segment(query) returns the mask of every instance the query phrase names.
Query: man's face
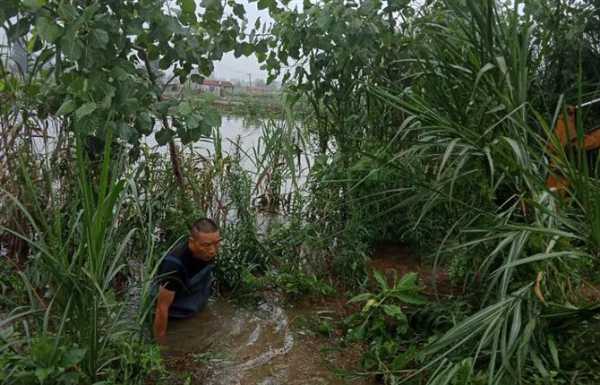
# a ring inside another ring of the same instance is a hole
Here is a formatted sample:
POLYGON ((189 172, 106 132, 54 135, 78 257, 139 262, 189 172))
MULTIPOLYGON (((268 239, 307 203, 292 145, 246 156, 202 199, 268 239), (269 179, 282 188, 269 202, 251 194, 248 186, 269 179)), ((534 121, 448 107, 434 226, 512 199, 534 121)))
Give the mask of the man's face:
POLYGON ((221 240, 219 231, 213 232, 203 232, 193 231, 188 241, 188 246, 193 255, 197 258, 206 262, 212 261, 217 254, 221 240))

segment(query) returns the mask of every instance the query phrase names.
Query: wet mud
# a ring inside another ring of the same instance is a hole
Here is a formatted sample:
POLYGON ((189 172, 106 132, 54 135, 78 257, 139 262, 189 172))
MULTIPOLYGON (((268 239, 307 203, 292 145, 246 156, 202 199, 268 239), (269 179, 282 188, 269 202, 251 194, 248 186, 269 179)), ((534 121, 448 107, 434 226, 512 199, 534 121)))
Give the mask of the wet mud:
POLYGON ((311 385, 373 384, 369 378, 361 377, 357 378, 341 375, 340 371, 358 367, 360 352, 350 349, 338 349, 329 338, 316 335, 306 328, 303 321, 327 313, 338 313, 337 302, 332 302, 331 307, 324 303, 318 304, 284 305, 276 295, 255 306, 241 306, 224 297, 216 299, 202 312, 191 319, 170 321, 166 344, 163 348, 163 357, 168 370, 178 374, 171 383, 181 383, 215 385, 311 385))

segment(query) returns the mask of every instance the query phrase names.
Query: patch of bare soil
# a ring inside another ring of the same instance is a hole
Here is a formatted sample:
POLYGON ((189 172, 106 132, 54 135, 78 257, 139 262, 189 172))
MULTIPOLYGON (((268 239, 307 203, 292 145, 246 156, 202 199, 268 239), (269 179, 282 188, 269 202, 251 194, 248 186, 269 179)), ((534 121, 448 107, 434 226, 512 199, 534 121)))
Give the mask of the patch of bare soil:
POLYGON ((406 245, 399 243, 382 243, 375 247, 370 264, 371 269, 381 272, 387 279, 389 284, 393 284, 394 279, 399 278, 407 273, 414 272, 418 274, 420 282, 423 286, 425 294, 431 296, 437 295, 442 297, 447 296, 454 296, 461 293, 461 288, 454 286, 450 280, 447 270, 440 268, 434 271, 432 266, 423 264, 420 258, 406 245))

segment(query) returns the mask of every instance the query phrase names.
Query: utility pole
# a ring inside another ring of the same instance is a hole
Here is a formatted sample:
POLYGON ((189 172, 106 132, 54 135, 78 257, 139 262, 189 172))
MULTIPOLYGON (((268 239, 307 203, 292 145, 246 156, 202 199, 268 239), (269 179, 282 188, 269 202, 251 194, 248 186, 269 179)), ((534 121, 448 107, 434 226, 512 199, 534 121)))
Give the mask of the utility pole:
POLYGON ((251 73, 248 73, 249 82, 249 86, 251 89, 252 85, 252 82, 251 73))

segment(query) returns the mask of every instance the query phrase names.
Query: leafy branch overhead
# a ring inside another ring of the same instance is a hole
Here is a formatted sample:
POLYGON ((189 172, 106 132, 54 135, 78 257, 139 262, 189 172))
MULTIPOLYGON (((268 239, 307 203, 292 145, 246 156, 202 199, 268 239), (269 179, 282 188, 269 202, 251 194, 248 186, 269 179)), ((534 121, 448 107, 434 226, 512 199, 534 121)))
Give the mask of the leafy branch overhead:
MULTIPOLYGON (((133 144, 138 143, 141 137, 152 133, 156 121, 163 121, 171 112, 162 99, 163 84, 175 77, 181 83, 191 80, 199 83, 213 71, 213 61, 220 59, 225 52, 234 51, 241 43, 245 14, 244 7, 234 1, 204 0, 199 7, 194 0, 180 0, 175 3, 163 0, 72 2, 54 0, 37 0, 27 1, 5 0, 0 8, 0 25, 5 29, 10 45, 22 42, 39 70, 34 75, 46 77, 50 86, 40 90, 36 96, 41 117, 52 115, 70 119, 73 128, 83 135, 92 135, 103 139, 106 128, 111 126, 116 136, 133 144), (235 12, 225 12, 231 8, 235 12)), ((158 139, 162 143, 164 138, 178 136, 186 143, 208 134, 217 121, 212 114, 191 112, 193 117, 177 120, 175 130, 165 126, 158 139)))

